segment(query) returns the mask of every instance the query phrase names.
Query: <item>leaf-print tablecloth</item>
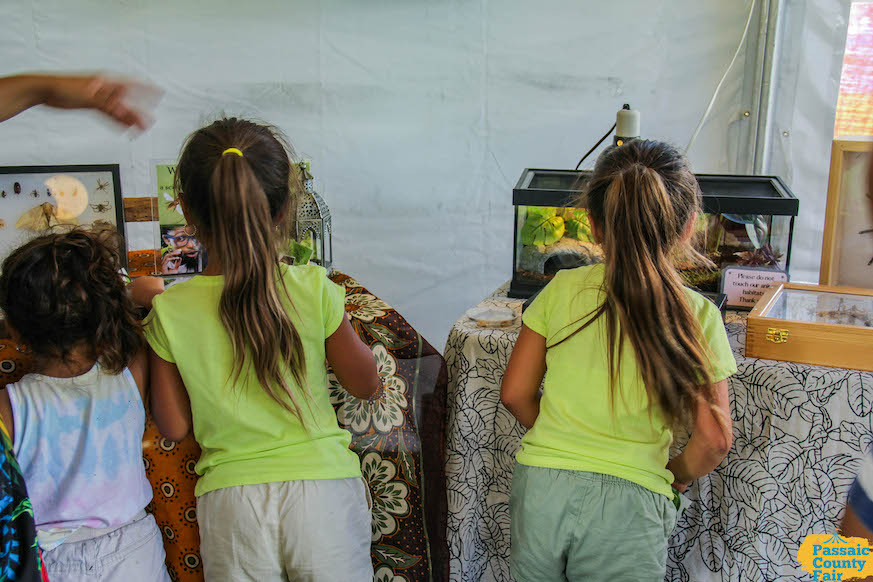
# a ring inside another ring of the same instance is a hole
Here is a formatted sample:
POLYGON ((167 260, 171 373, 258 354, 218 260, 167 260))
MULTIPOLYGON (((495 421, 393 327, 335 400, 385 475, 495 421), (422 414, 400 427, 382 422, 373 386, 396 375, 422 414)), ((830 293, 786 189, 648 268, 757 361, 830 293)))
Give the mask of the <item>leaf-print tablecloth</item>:
MULTIPOLYGON (((805 534, 835 532, 859 461, 873 440, 873 373, 746 358, 744 352, 746 322, 744 316, 729 314, 726 327, 740 371, 731 379, 731 410, 734 423, 734 447, 717 470, 694 483, 687 495, 691 505, 678 522, 669 545, 667 581, 795 581, 812 579, 796 563, 797 550, 805 534)), ((510 521, 508 506, 514 460, 524 430, 499 402, 499 386, 520 326, 520 317, 511 328, 481 329, 464 316, 452 327, 444 354, 449 370, 446 463, 450 576, 453 581, 509 581, 510 521)), ((522 301, 505 298, 505 285, 480 304, 506 306, 520 314, 522 301)))

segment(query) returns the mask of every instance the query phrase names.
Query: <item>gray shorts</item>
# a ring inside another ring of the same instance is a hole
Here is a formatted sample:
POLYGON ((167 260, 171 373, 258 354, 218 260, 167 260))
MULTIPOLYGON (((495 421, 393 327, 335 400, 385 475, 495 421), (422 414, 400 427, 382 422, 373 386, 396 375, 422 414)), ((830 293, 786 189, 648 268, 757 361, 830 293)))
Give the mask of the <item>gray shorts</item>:
POLYGON ((147 515, 96 537, 63 543, 51 550, 43 553, 43 562, 51 582, 166 582, 170 582, 165 563, 165 553, 161 534, 152 515, 147 515))
POLYGON ((229 487, 208 492, 197 499, 197 507, 204 575, 207 582, 286 582, 372 582, 374 576, 370 551, 372 531, 368 489, 362 477, 344 479, 304 480, 229 487))
POLYGON ((511 518, 511 573, 518 582, 579 581, 638 582, 642 581, 663 582, 666 571, 667 541, 677 521, 678 513, 673 501, 625 479, 596 473, 542 468, 516 464, 513 480, 510 506, 511 518))

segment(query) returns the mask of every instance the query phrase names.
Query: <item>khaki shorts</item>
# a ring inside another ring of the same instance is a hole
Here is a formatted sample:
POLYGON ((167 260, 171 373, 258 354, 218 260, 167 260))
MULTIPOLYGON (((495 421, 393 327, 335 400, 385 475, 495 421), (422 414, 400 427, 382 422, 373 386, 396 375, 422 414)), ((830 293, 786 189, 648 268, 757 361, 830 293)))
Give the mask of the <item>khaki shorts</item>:
POLYGON ((621 478, 595 473, 541 468, 517 464, 513 477, 511 501, 511 573, 518 582, 578 581, 638 582, 642 581, 663 582, 666 572, 667 542, 678 518, 677 509, 672 500, 621 478))
MULTIPOLYGON (((152 515, 145 515, 122 526, 113 528, 107 533, 73 541, 64 542, 51 550, 43 552, 43 563, 51 582, 170 582, 165 563, 165 553, 161 534, 152 515)), ((88 531, 80 530, 78 534, 81 538, 88 531)))
POLYGON ((209 582, 229 581, 291 582, 371 582, 374 576, 370 552, 372 531, 368 488, 362 478, 292 481, 230 487, 209 492, 196 499, 205 579, 209 582))

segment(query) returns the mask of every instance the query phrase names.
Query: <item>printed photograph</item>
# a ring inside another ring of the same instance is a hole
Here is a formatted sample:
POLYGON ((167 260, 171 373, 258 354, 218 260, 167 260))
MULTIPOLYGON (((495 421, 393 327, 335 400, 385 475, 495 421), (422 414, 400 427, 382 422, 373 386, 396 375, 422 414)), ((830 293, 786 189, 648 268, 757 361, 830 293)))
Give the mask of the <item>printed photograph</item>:
POLYGON ((187 230, 185 225, 161 225, 160 229, 161 237, 161 253, 160 274, 165 275, 193 274, 201 272, 206 266, 207 258, 200 242, 187 230))

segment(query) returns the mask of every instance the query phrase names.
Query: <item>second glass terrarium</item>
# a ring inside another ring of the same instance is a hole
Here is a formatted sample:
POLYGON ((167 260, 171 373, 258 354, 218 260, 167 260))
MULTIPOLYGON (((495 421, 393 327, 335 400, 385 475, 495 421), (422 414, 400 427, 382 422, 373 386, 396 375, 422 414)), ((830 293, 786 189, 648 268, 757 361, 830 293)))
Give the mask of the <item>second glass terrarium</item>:
MULTIPOLYGON (((794 221, 798 211, 798 201, 781 179, 773 176, 741 176, 702 174, 697 176, 703 195, 703 212, 698 220, 693 237, 694 246, 714 263, 714 268, 685 264, 679 266, 686 284, 704 292, 719 292, 723 267, 735 265, 789 270, 794 221)), ((589 265, 602 260, 602 252, 593 240, 586 209, 573 206, 591 171, 525 169, 513 192, 514 226, 513 275, 509 295, 525 299, 538 291, 561 269, 589 265)))

